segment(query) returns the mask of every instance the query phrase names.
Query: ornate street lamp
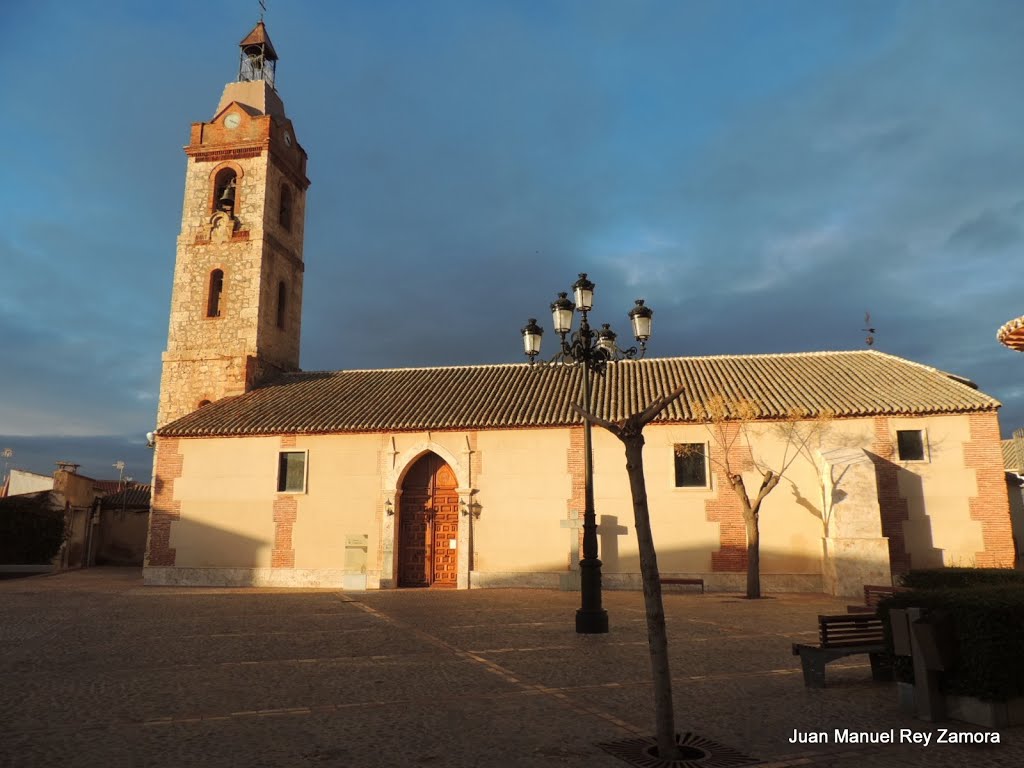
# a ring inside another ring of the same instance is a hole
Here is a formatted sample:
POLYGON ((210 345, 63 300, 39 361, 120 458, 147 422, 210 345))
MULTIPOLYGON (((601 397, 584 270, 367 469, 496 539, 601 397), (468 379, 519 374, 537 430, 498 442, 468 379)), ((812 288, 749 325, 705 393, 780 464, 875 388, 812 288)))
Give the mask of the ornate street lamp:
MULTIPOLYGON (((559 293, 551 308, 554 331, 560 335, 560 349, 548 364, 578 363, 582 365, 582 406, 590 410, 590 372, 604 375, 608 362, 644 356, 650 335, 653 311, 639 298, 629 313, 635 338, 641 347, 622 350, 616 343, 617 336, 606 323, 598 333, 592 330, 587 319, 593 305, 594 283, 588 280, 586 273, 581 273, 572 287, 575 301, 570 300, 566 292, 559 293), (580 325, 578 331, 572 332, 574 312, 580 312, 580 325)), ((589 634, 609 632, 607 612, 602 608, 601 579, 601 562, 598 558, 597 529, 594 502, 591 424, 584 421, 584 453, 585 493, 583 556, 580 562, 581 578, 581 607, 576 614, 576 632, 589 634)), ((533 364, 540 351, 543 330, 532 317, 522 331, 525 353, 533 364)))

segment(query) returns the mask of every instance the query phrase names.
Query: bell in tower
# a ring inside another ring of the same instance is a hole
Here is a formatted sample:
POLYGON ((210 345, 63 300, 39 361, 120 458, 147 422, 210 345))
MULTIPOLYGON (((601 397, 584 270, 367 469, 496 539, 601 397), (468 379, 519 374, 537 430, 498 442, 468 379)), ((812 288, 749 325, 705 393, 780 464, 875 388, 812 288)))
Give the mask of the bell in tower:
POLYGON ((256 26, 240 43, 241 52, 240 56, 239 81, 244 82, 261 80, 266 81, 273 89, 274 85, 277 55, 267 33, 264 23, 260 21, 256 26))

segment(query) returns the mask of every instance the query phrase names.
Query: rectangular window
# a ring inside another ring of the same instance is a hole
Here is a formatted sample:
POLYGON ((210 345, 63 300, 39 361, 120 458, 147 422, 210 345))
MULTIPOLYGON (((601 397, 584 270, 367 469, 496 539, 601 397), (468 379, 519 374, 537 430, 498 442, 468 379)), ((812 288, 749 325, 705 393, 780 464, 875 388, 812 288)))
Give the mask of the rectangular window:
POLYGON ((924 432, 921 430, 897 430, 897 446, 899 459, 903 461, 925 461, 925 449, 924 432))
POLYGON ((707 468, 706 445, 702 443, 674 444, 675 476, 675 487, 681 488, 690 487, 708 488, 708 473, 707 468))
POLYGON ((279 453, 278 481, 277 486, 278 492, 289 492, 300 493, 305 491, 306 475, 306 451, 291 451, 279 453))

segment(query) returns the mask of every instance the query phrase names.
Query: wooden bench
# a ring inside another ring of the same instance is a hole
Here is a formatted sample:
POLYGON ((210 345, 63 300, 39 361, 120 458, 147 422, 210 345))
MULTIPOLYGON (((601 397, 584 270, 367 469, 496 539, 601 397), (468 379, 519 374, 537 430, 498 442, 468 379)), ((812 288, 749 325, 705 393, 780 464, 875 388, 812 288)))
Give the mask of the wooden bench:
POLYGON ((699 586, 702 594, 705 592, 705 587, 703 578, 691 578, 669 577, 660 577, 660 583, 663 585, 690 585, 699 586))
POLYGON ((891 597, 897 592, 906 591, 906 587, 898 587, 890 585, 864 585, 864 605, 849 605, 847 609, 849 613, 875 613, 879 605, 882 601, 891 597))
POLYGON ((873 680, 891 680, 891 661, 885 645, 881 618, 877 614, 855 613, 854 614, 818 615, 819 646, 793 643, 792 654, 800 656, 803 670, 804 682, 807 687, 823 688, 825 684, 825 665, 835 660, 846 656, 865 653, 869 654, 873 680))

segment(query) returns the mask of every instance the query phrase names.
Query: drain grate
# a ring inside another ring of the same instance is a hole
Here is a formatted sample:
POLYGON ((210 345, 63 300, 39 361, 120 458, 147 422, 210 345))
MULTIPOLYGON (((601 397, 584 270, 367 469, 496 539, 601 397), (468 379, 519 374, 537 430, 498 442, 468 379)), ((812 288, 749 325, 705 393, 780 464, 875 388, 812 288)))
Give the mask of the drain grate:
POLYGON ((640 737, 598 744, 604 751, 638 768, 731 768, 755 763, 759 760, 745 755, 734 749, 688 732, 683 734, 676 734, 676 742, 682 754, 680 759, 668 760, 658 757, 655 738, 640 737))

